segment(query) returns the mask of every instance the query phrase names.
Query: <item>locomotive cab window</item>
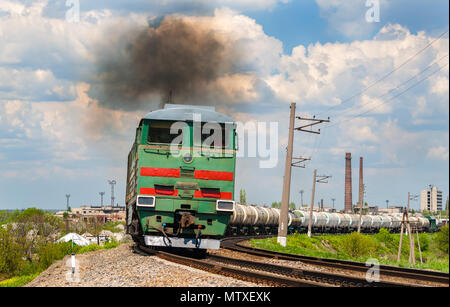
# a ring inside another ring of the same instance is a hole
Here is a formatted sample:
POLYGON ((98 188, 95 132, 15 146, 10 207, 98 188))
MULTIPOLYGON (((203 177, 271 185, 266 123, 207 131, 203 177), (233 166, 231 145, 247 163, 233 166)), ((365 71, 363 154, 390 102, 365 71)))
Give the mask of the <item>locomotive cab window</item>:
POLYGON ((231 148, 231 140, 233 133, 233 126, 228 127, 228 125, 215 123, 202 123, 201 130, 201 142, 202 146, 213 148, 219 148, 223 149, 227 148, 231 148))
POLYGON ((171 135, 171 128, 174 122, 151 122, 149 126, 148 135, 148 143, 168 144, 172 144, 175 140, 176 145, 182 145, 182 131, 175 129, 175 133, 171 135))

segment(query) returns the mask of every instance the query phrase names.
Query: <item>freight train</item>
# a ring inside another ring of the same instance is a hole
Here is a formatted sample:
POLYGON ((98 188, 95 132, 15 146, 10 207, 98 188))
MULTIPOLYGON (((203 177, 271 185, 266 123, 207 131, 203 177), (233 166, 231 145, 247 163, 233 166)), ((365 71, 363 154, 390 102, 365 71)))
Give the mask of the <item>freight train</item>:
MULTIPOLYGON (((237 204, 236 205, 227 230, 227 235, 268 234, 276 234, 278 230, 278 223, 281 209, 237 204)), ((359 222, 359 215, 355 214, 348 214, 332 212, 317 212, 313 211, 312 220, 312 233, 349 233, 357 230, 359 222)), ((381 228, 385 228, 393 232, 399 232, 401 227, 402 218, 402 214, 379 215, 362 215, 361 224, 361 232, 368 233, 377 233, 381 228)), ((298 232, 303 233, 307 232, 310 216, 309 211, 299 210, 292 210, 288 212, 288 225, 290 233, 298 232)), ((436 231, 440 228, 441 224, 440 220, 431 216, 424 217, 419 215, 409 216, 410 224, 420 232, 431 232, 436 231)))
MULTIPOLYGON (((200 252, 220 248, 220 239, 227 235, 266 234, 277 234, 280 209, 252 206, 245 206, 234 202, 236 154, 237 145, 236 126, 232 118, 216 112, 214 108, 182 105, 166 105, 164 109, 151 112, 142 119, 137 127, 134 143, 128 157, 126 196, 126 230, 137 243, 151 247, 190 248, 200 252)), ((359 215, 321 212, 313 212, 313 232, 330 233, 344 233, 357 230, 359 215)), ((362 218, 362 232, 375 232, 382 228, 398 231, 401 223, 401 215, 367 215, 362 218)), ((309 220, 309 213, 301 210, 289 211, 289 232, 306 232, 309 220)), ((440 227, 436 220, 417 217, 410 217, 411 222, 424 232, 440 227)))

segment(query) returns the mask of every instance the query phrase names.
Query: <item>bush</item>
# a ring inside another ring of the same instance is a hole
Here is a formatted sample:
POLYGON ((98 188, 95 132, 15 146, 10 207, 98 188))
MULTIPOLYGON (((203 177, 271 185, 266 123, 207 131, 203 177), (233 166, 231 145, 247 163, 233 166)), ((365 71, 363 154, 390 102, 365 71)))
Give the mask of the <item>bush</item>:
MULTIPOLYGON (((424 233, 420 234, 419 233, 420 247, 422 252, 429 250, 430 242, 430 240, 427 234, 422 234, 424 233)), ((415 244, 418 249, 418 244, 417 240, 415 240, 415 244)))
POLYGON ((79 246, 76 253, 79 254, 90 252, 102 249, 102 246, 94 244, 91 244, 91 245, 80 247, 79 246))
POLYGON ((0 272, 8 276, 12 276, 20 271, 23 266, 24 266, 25 262, 23 259, 25 252, 23 245, 18 242, 15 237, 11 234, 10 229, 5 230, 3 227, 0 227, 0 272))
POLYGON ((343 238, 341 245, 344 252, 348 255, 353 258, 357 258, 367 256, 369 256, 373 254, 376 248, 375 242, 369 237, 359 233, 355 232, 343 238))
POLYGON ((41 245, 38 250, 38 254, 40 269, 43 270, 47 269, 54 261, 62 259, 67 255, 70 255, 72 252, 72 243, 68 242, 62 243, 50 243, 41 245))
POLYGON ((389 230, 384 228, 381 228, 378 234, 376 234, 376 239, 377 237, 378 241, 382 242, 389 246, 395 245, 396 241, 395 237, 391 234, 389 230))
POLYGON ((438 249, 447 254, 449 254, 449 225, 445 225, 447 226, 442 227, 440 232, 437 233, 436 240, 437 245, 438 249))
POLYGON ((122 231, 121 229, 117 228, 118 225, 122 225, 125 226, 123 222, 113 222, 111 221, 107 223, 102 227, 103 230, 107 230, 113 232, 113 233, 117 233, 122 231))

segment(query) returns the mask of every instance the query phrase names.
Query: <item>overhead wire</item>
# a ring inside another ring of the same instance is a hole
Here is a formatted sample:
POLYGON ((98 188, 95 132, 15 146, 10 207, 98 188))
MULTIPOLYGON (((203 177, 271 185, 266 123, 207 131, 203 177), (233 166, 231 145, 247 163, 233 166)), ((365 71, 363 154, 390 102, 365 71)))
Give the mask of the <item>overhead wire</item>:
POLYGON ((429 79, 429 78, 437 73, 450 64, 448 62, 446 65, 442 66, 438 69, 424 78, 419 81, 415 83, 411 86, 407 88, 403 91, 397 94, 384 102, 379 104, 372 108, 363 112, 341 121, 325 127, 323 128, 330 128, 340 124, 344 122, 348 121, 366 114, 375 109, 392 101, 405 93, 411 89, 417 86, 423 82, 429 79))
POLYGON ((338 105, 330 107, 327 109, 316 114, 319 115, 323 114, 323 113, 342 106, 355 98, 361 95, 374 86, 384 80, 403 67, 410 62, 420 54, 430 47, 435 43, 441 39, 444 35, 448 34, 449 30, 448 28, 446 31, 441 34, 435 39, 428 44, 404 62, 382 77, 376 81, 359 92, 346 99, 338 105))
MULTIPOLYGON (((377 97, 374 98, 376 99, 380 99, 386 96, 391 94, 391 92, 399 89, 403 86, 407 84, 411 81, 415 79, 431 68, 436 64, 440 62, 444 59, 450 55, 446 54, 438 60, 434 62, 418 73, 416 74, 412 77, 398 85, 394 88, 389 89, 388 91, 381 95, 377 97)), ((354 109, 348 109, 344 110, 341 110, 338 114, 337 116, 341 116, 341 115, 353 110, 354 109)), ((361 107, 364 107, 371 104, 369 103, 365 103, 367 104, 362 104, 361 107)))

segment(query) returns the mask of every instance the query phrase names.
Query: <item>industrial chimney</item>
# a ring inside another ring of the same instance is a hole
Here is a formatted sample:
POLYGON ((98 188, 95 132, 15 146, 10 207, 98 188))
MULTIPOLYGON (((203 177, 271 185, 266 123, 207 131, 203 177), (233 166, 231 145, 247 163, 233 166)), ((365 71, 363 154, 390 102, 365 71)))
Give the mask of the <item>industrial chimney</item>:
POLYGON ((351 153, 346 153, 346 157, 345 178, 345 212, 350 213, 352 212, 352 178, 351 157, 351 153))
POLYGON ((359 177, 359 192, 358 205, 361 207, 365 206, 364 205, 363 200, 364 202, 364 192, 363 173, 363 157, 360 157, 359 177))

